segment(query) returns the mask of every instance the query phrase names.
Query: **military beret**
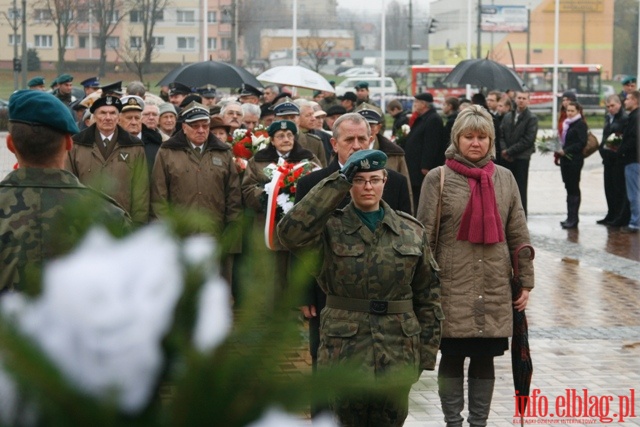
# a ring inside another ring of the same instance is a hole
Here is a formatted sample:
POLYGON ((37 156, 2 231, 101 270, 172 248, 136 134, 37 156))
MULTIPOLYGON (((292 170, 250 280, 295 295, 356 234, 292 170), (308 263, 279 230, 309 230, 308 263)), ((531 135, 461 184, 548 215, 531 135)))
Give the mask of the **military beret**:
POLYGON ((225 124, 223 119, 219 116, 215 116, 211 118, 210 127, 210 129, 222 128, 224 129, 229 133, 231 128, 230 126, 225 124))
POLYGON ((344 95, 338 97, 337 99, 342 100, 348 100, 353 102, 357 102, 357 97, 355 93, 350 91, 348 91, 344 93, 344 95))
POLYGON ((382 116, 376 111, 370 108, 370 105, 366 104, 361 104, 361 107, 366 106, 356 111, 365 118, 368 123, 379 124, 382 120, 382 116))
POLYGON ((121 98, 122 107, 121 112, 130 111, 143 111, 145 106, 143 99, 138 96, 134 95, 128 95, 121 98))
POLYGON ((571 91, 567 91, 562 94, 562 98, 566 98, 570 100, 571 101, 577 101, 576 93, 571 91))
POLYGON ((349 165, 356 163, 360 172, 368 172, 380 170, 385 168, 387 160, 387 155, 383 152, 379 150, 359 150, 352 154, 347 160, 343 168, 344 169, 348 168, 349 165))
POLYGON ((202 97, 207 98, 215 98, 216 96, 216 86, 209 84, 206 85, 197 89, 197 93, 201 95, 202 97))
POLYGON ((354 87, 356 90, 361 89, 369 89, 369 83, 365 81, 358 81, 354 87))
POLYGON ((172 82, 169 86, 169 95, 177 95, 182 94, 186 95, 192 93, 192 89, 188 86, 179 82, 172 82))
POLYGON ((328 83, 333 87, 335 87, 335 81, 333 80, 329 80, 328 83))
POLYGON ((166 102, 168 103, 164 103, 159 106, 159 116, 161 116, 164 114, 169 113, 174 114, 177 118, 177 112, 175 107, 173 104, 166 102))
POLYGON ((122 88, 122 81, 117 81, 117 82, 107 85, 100 87, 103 96, 109 95, 112 94, 118 95, 122 95, 124 92, 122 88))
POLYGON ((201 104, 202 102, 202 98, 200 95, 191 93, 193 94, 191 94, 187 95, 182 101, 179 106, 181 109, 194 102, 201 104))
POLYGON ((630 84, 632 83, 636 83, 637 80, 635 76, 627 75, 629 76, 624 77, 621 82, 623 86, 624 85, 630 84))
POLYGON ((262 91, 255 87, 249 84, 243 83, 239 94, 240 97, 249 96, 254 96, 259 97, 263 95, 262 91))
POLYGON ((8 109, 9 121, 34 125, 44 125, 66 134, 75 134, 79 132, 78 127, 70 111, 58 98, 51 94, 46 92, 23 89, 15 92, 10 96, 8 109))
POLYGON ((347 113, 346 108, 341 105, 333 105, 327 109, 327 116, 342 115, 347 113))
POLYGON ((58 84, 68 83, 73 81, 73 76, 72 76, 69 74, 60 74, 62 75, 58 76, 56 80, 58 84))
POLYGON ((294 135, 297 134, 297 127, 295 123, 291 121, 287 120, 282 120, 278 121, 274 121, 269 127, 268 129, 268 133, 272 138, 275 134, 275 133, 281 130, 290 130, 294 135))
POLYGON ((299 107, 289 98, 285 98, 283 102, 273 106, 272 108, 276 116, 291 115, 299 115, 300 111, 299 107))
POLYGON ((115 96, 107 95, 108 96, 103 96, 97 99, 91 104, 90 111, 93 115, 96 110, 102 107, 107 106, 111 106, 117 108, 118 112, 122 110, 122 104, 119 98, 115 96))
POLYGON ((435 102, 434 101, 432 94, 425 92, 426 93, 422 93, 415 95, 415 99, 426 102, 431 103, 435 102))
POLYGON ((87 79, 86 79, 79 83, 84 87, 87 88, 96 88, 100 87, 99 77, 91 77, 87 79))
POLYGON ((56 78, 51 82, 50 87, 50 88, 54 88, 55 86, 59 84, 57 78, 56 78))
POLYGON ((321 93, 322 95, 322 91, 316 90, 313 91, 313 96, 312 94, 313 98, 314 98, 320 95, 321 93))
POLYGON ((192 102, 183 109, 180 114, 180 117, 184 123, 190 123, 201 120, 205 120, 210 121, 209 109, 205 106, 201 104, 194 101, 192 102))
POLYGON ((44 77, 40 76, 39 76, 32 78, 27 84, 28 87, 43 86, 45 85, 45 81, 44 77))

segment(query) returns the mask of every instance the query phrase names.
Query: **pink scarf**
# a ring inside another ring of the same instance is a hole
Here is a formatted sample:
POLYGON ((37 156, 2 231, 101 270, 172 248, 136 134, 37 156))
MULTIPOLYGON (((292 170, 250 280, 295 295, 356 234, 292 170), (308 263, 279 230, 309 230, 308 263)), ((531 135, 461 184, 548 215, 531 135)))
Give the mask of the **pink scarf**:
POLYGON ((495 168, 494 163, 490 161, 481 168, 471 168, 455 159, 446 159, 446 165, 457 173, 467 177, 470 190, 470 197, 462 217, 460 228, 457 235, 457 240, 466 240, 472 243, 487 244, 492 244, 504 241, 504 234, 500 215, 498 210, 492 178, 495 168))
POLYGON ((581 119, 583 117, 579 114, 578 114, 572 118, 566 118, 563 123, 562 127, 562 131, 560 136, 561 138, 561 143, 562 147, 564 147, 566 140, 566 135, 571 124, 581 119))

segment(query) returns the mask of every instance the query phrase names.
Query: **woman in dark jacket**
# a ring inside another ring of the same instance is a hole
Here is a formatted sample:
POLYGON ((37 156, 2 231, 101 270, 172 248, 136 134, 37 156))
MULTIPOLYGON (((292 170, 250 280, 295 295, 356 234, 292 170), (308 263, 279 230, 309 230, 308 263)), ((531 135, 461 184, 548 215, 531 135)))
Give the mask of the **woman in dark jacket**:
POLYGON ((581 172, 584 162, 584 158, 582 152, 587 143, 588 127, 583 115, 583 110, 581 105, 576 101, 569 101, 566 108, 567 117, 564 121, 560 130, 561 148, 555 153, 560 159, 560 165, 562 177, 567 193, 567 205, 568 215, 566 220, 560 223, 563 229, 571 229, 577 227, 579 220, 578 214, 581 201, 581 194, 579 186, 581 172))

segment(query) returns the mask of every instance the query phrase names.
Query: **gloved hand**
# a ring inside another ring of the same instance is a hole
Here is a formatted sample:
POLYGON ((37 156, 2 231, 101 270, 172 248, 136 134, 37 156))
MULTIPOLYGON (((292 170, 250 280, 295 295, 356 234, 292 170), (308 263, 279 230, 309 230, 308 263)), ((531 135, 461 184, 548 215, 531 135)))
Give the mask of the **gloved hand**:
POLYGON ((377 150, 361 150, 352 154, 346 162, 340 172, 340 173, 350 184, 358 172, 369 172, 379 170, 384 168, 388 159, 384 152, 377 150))

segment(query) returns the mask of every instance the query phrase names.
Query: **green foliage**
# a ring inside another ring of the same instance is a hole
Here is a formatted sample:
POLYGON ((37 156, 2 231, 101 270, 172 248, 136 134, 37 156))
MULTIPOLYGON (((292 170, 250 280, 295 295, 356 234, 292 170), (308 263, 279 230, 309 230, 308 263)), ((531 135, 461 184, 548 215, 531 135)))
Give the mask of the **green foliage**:
POLYGON ((638 18, 639 4, 638 0, 616 0, 614 6, 614 33, 613 56, 614 60, 613 65, 613 74, 637 74, 638 52, 638 18))
POLYGON ((30 47, 27 51, 27 67, 28 71, 40 71, 41 69, 41 62, 37 50, 30 47))

